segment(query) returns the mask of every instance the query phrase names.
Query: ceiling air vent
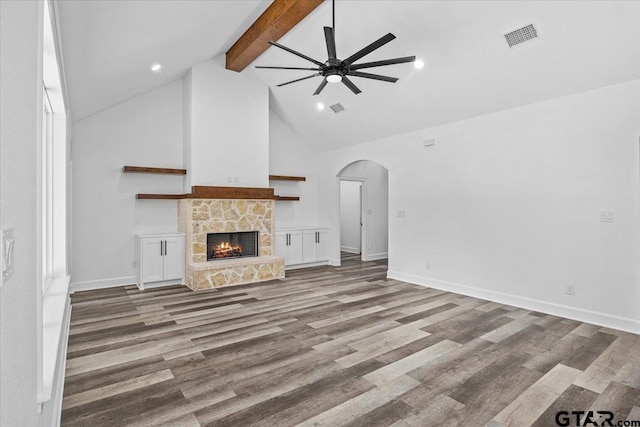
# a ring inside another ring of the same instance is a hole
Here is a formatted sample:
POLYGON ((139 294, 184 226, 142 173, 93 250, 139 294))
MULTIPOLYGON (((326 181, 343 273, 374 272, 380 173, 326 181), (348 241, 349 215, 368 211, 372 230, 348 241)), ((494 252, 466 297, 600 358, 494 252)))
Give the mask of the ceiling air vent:
POLYGON ((337 114, 345 111, 345 109, 340 103, 336 103, 336 104, 330 106, 333 112, 337 114))
POLYGON ((528 25, 505 34, 504 36, 508 45, 511 48, 534 39, 538 38, 537 30, 533 24, 528 25))

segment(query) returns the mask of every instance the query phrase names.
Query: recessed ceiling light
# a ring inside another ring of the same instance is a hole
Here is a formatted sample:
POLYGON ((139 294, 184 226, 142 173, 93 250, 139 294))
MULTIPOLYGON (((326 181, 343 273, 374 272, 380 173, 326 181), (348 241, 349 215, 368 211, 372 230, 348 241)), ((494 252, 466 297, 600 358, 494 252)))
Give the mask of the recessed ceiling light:
POLYGON ((331 83, 336 83, 341 81, 342 80, 342 76, 338 74, 331 74, 326 77, 327 81, 331 83))
POLYGON ((422 69, 424 66, 424 61, 420 60, 421 59, 416 59, 414 62, 414 67, 417 69, 422 69))
POLYGON ((317 102, 317 106, 318 110, 324 110, 325 107, 323 103, 319 102, 318 104, 317 102))
POLYGON ((151 71, 156 73, 162 70, 162 64, 158 63, 155 63, 150 66, 151 71))

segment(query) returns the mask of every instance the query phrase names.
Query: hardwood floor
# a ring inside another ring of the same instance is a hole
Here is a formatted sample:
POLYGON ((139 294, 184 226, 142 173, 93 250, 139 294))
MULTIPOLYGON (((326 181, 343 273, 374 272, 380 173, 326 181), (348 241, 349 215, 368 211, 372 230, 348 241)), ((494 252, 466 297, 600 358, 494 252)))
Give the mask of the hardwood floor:
POLYGON ((139 291, 132 286, 72 294, 73 307, 61 423, 66 426, 248 426, 253 425, 276 426, 302 425, 397 426, 554 426, 557 411, 612 411, 616 420, 640 420, 640 336, 472 298, 386 279, 385 261, 362 263, 357 256, 345 256, 341 267, 323 267, 289 271, 283 280, 194 292, 182 286, 139 291))

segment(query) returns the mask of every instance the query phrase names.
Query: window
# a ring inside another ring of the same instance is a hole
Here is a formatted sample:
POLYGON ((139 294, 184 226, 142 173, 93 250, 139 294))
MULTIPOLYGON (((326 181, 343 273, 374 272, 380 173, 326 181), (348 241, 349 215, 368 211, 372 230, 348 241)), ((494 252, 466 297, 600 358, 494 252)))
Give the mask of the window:
POLYGON ((53 111, 49 94, 43 82, 43 120, 41 156, 42 160, 41 169, 42 180, 41 185, 42 190, 41 194, 42 212, 42 237, 41 241, 42 255, 42 294, 45 295, 49 285, 53 276, 53 124, 53 111))
POLYGON ((67 334, 70 311, 68 291, 69 281, 67 259, 67 173, 69 164, 67 126, 67 113, 64 95, 64 83, 59 61, 56 37, 55 3, 46 0, 40 4, 44 7, 42 57, 42 134, 38 150, 38 225, 39 244, 37 253, 39 274, 37 287, 38 301, 38 400, 40 410, 43 404, 53 397, 61 398, 64 375, 62 368, 65 359, 67 334))

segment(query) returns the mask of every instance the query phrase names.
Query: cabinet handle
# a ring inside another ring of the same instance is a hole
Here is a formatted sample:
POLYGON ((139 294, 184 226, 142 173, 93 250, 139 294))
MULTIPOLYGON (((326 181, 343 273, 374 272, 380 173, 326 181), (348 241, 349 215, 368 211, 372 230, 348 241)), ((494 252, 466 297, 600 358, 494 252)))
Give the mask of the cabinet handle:
POLYGON ((163 240, 161 240, 160 243, 161 243, 160 250, 160 255, 163 256, 163 240))
POLYGON ((316 243, 319 243, 320 241, 320 237, 319 232, 316 232, 316 243))
POLYGON ((164 254, 166 257, 167 253, 167 242, 168 241, 164 240, 164 254))

